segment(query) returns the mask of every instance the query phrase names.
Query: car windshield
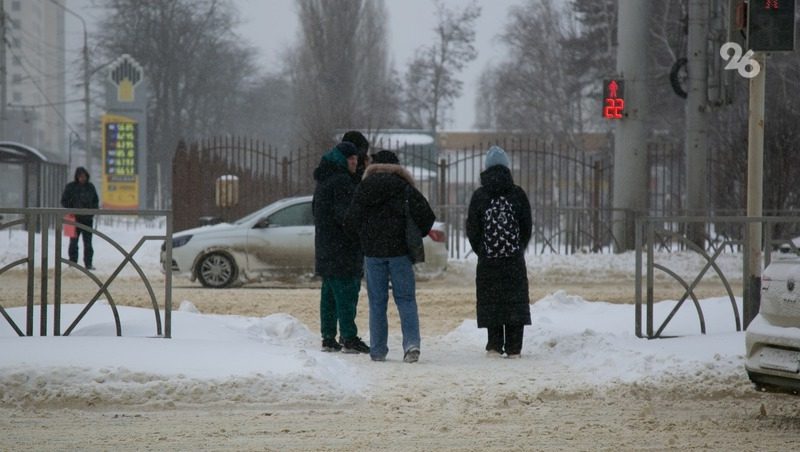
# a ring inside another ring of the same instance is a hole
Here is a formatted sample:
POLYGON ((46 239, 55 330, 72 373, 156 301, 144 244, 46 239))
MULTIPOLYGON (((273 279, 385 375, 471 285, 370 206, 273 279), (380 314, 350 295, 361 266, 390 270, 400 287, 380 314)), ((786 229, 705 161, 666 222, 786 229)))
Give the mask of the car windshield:
POLYGON ((270 215, 269 222, 271 226, 280 226, 284 227, 293 226, 300 226, 313 225, 314 223, 313 215, 310 202, 303 202, 305 203, 296 204, 280 210, 270 215))
POLYGON ((246 215, 233 222, 233 224, 242 224, 247 223, 257 218, 266 217, 266 210, 274 210, 270 217, 270 223, 282 226, 296 226, 310 224, 314 224, 314 218, 311 212, 311 202, 306 202, 285 208, 281 208, 277 210, 273 209, 277 204, 288 204, 285 202, 279 201, 268 206, 246 215))
POLYGON ((240 225, 248 222, 257 217, 259 217, 263 215, 264 208, 262 208, 243 217, 233 222, 233 224, 238 225, 240 225))

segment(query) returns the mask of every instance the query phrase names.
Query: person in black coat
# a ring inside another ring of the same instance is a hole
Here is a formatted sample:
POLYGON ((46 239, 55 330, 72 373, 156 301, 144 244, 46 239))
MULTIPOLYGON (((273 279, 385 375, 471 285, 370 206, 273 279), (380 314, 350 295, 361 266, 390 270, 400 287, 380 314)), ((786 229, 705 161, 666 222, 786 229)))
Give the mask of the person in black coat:
POLYGON ((481 174, 481 186, 474 192, 469 205, 466 226, 468 239, 478 258, 476 273, 477 323, 479 328, 487 328, 487 341, 486 350, 489 354, 500 355, 506 352, 507 358, 519 358, 522 347, 524 326, 531 324, 529 295, 526 263, 524 254, 532 234, 532 219, 529 200, 522 188, 514 184, 510 169, 510 162, 505 152, 497 146, 492 146, 487 153, 484 170, 481 174))
MULTIPOLYGON (((79 209, 96 209, 100 206, 97 192, 93 184, 89 182, 90 176, 87 170, 83 167, 78 167, 75 172, 73 181, 67 184, 62 194, 61 201, 61 207, 79 209)), ((92 264, 93 258, 92 233, 77 227, 75 236, 70 238, 68 250, 69 261, 77 263, 78 259, 78 245, 79 237, 83 237, 84 261, 86 269, 95 270, 92 264)), ((93 215, 76 215, 76 222, 91 228, 93 227, 93 215)))
POLYGON ((315 271, 322 279, 320 310, 322 350, 327 352, 340 351, 347 353, 369 353, 369 348, 358 336, 358 330, 355 322, 358 297, 363 269, 363 257, 358 240, 345 233, 344 224, 345 213, 350 205, 358 181, 355 176, 358 160, 358 152, 356 146, 349 142, 341 142, 323 156, 314 173, 316 184, 312 205, 315 225, 315 271), (342 344, 336 341, 337 321, 342 344))
POLYGON ((387 342, 388 334, 387 312, 389 280, 398 311, 403 335, 404 362, 412 363, 419 359, 420 349, 419 321, 415 292, 415 276, 406 239, 406 202, 410 215, 423 237, 428 234, 435 220, 435 215, 424 197, 414 186, 413 178, 407 170, 400 165, 397 156, 393 153, 385 150, 376 153, 353 197, 353 201, 345 220, 346 230, 354 236, 360 238, 365 257, 365 265, 370 311, 370 354, 373 361, 384 361, 388 352, 387 342))

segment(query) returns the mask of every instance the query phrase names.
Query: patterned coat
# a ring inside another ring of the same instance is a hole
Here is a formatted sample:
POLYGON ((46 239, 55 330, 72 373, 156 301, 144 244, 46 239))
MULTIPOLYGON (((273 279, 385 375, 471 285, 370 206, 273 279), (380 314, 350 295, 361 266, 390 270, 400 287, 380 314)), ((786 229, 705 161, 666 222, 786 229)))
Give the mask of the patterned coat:
POLYGON ((527 325, 531 324, 529 295, 526 264, 524 254, 532 234, 532 221, 531 210, 528 198, 524 191, 514 183, 509 169, 501 165, 494 165, 481 174, 481 187, 476 190, 471 198, 466 225, 468 239, 478 258, 476 274, 477 316, 478 328, 494 327, 506 324, 511 325, 527 325), (519 228, 519 247, 508 257, 489 257, 484 237, 485 223, 485 214, 493 199, 497 200, 500 196, 504 197, 510 205, 519 228))

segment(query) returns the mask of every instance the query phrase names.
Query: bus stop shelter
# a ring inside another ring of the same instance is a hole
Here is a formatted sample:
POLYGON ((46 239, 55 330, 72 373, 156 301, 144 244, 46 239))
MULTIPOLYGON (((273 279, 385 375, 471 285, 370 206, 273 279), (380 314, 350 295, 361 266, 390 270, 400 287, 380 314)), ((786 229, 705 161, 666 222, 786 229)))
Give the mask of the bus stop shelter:
POLYGON ((0 207, 17 208, 42 207, 60 207, 60 197, 67 180, 67 165, 51 161, 39 150, 21 143, 6 141, 0 141, 0 207))

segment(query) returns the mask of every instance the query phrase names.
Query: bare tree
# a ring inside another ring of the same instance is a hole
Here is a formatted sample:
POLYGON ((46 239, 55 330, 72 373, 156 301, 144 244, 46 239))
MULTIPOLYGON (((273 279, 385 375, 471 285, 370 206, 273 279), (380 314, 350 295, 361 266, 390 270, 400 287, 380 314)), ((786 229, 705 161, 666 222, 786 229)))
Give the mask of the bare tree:
POLYGON ((496 126, 500 129, 530 132, 545 136, 569 136, 582 130, 581 109, 581 94, 579 77, 569 67, 571 55, 563 43, 575 32, 563 13, 549 0, 529 0, 522 5, 513 7, 509 14, 509 22, 500 38, 508 50, 507 60, 490 70, 491 74, 484 75, 484 80, 491 80, 491 85, 484 87, 483 98, 494 103, 492 107, 496 126))
POLYGON ((565 19, 574 23, 576 30, 565 36, 562 45, 567 62, 569 76, 575 78, 573 87, 582 94, 583 101, 578 105, 581 110, 580 115, 583 130, 587 131, 608 129, 608 122, 601 117, 599 103, 602 96, 604 79, 614 78, 616 74, 617 30, 617 0, 571 0, 571 11, 574 17, 565 19))
POLYGON ((290 147, 294 117, 293 93, 291 81, 283 74, 269 74, 248 82, 232 100, 236 109, 222 121, 221 128, 231 135, 264 138, 268 144, 286 152, 290 147))
POLYGON ((487 67, 483 71, 480 77, 478 87, 478 95, 475 101, 475 108, 476 114, 475 123, 475 127, 479 129, 490 130, 497 129, 496 112, 497 101, 495 98, 495 88, 497 85, 496 72, 487 67))
POLYGON ((456 76, 466 65, 478 56, 473 44, 475 39, 475 22, 481 14, 481 10, 474 1, 460 11, 448 10, 440 0, 436 0, 437 21, 434 42, 418 49, 406 72, 405 81, 405 110, 410 126, 421 128, 426 127, 435 132, 444 121, 442 117, 452 106, 454 100, 460 96, 463 84, 456 76))
MULTIPOLYGON (((800 110, 792 95, 800 90, 800 59, 796 53, 776 53, 770 56, 767 63, 765 103, 764 140, 764 180, 763 207, 766 215, 778 215, 780 211, 800 209, 800 188, 797 183, 796 169, 800 167, 800 129, 796 126, 800 120, 800 110)), ((718 108, 712 120, 710 143, 712 149, 710 169, 711 175, 711 201, 714 209, 733 209, 743 211, 747 204, 748 143, 748 83, 746 79, 737 76, 733 104, 718 108)), ((774 225, 773 237, 785 239, 797 236, 800 232, 797 225, 774 225)), ((740 233, 740 230, 731 230, 730 234, 740 233)))
POLYGON ((294 98, 297 105, 299 136, 304 142, 321 151, 330 145, 336 130, 350 128, 379 129, 394 121, 393 114, 397 91, 387 55, 385 6, 382 0, 341 0, 334 2, 322 0, 300 0, 297 5, 300 28, 299 41, 291 59, 291 76, 295 91, 294 98))
POLYGON ((229 2, 221 0, 106 0, 100 3, 105 9, 95 38, 96 44, 105 60, 111 60, 126 52, 142 65, 151 87, 148 115, 149 132, 147 145, 149 154, 148 184, 159 184, 167 190, 166 200, 171 198, 169 193, 172 157, 180 139, 224 133, 220 126, 237 106, 234 101, 250 75, 254 73, 252 50, 240 44, 240 39, 231 31, 237 23, 236 12, 229 2), (156 180, 155 166, 160 164, 162 180, 156 180))

